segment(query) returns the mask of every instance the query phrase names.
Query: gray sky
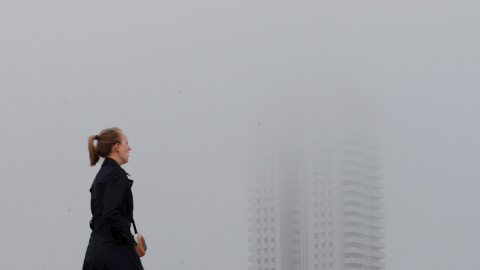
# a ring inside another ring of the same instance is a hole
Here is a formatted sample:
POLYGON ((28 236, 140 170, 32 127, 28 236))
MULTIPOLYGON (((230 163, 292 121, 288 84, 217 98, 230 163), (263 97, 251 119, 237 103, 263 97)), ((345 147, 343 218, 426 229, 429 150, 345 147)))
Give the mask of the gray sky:
POLYGON ((106 127, 119 126, 126 132, 132 147, 129 164, 124 166, 134 179, 135 213, 139 229, 146 235, 150 253, 142 260, 146 269, 247 269, 247 180, 258 133, 296 111, 302 105, 294 101, 303 96, 324 101, 330 99, 330 93, 345 89, 372 97, 377 102, 379 135, 382 146, 385 182, 387 266, 389 270, 416 269, 478 269, 480 265, 476 257, 480 220, 473 210, 480 202, 477 164, 480 149, 476 140, 480 120, 478 71, 480 67, 478 1, 391 1, 387 0, 323 1, 69 1, 5 1, 0 2, 0 56, 1 170, 5 184, 0 190, 0 202, 4 218, 1 224, 3 245, 0 257, 7 269, 68 269, 81 266, 89 235, 89 186, 99 167, 89 168, 86 138, 106 127))

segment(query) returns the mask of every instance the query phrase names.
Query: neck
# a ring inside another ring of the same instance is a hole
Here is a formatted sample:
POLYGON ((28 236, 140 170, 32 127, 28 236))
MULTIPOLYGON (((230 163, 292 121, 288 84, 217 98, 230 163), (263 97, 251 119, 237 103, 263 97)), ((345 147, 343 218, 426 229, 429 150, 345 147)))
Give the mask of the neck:
POLYGON ((107 157, 112 159, 116 161, 119 165, 123 165, 123 164, 118 156, 119 155, 111 154, 108 156, 107 157))

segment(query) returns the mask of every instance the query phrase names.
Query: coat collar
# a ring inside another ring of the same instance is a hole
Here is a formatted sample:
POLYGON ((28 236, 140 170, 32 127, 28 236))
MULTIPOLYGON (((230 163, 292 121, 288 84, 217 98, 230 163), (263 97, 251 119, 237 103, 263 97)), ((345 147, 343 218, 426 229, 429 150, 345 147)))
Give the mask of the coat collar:
POLYGON ((102 166, 107 165, 111 165, 116 167, 120 167, 120 166, 114 159, 110 158, 106 157, 108 158, 105 158, 103 163, 102 166))
MULTIPOLYGON (((110 158, 106 157, 108 158, 105 158, 103 163, 102 166, 107 165, 109 165, 117 167, 121 167, 114 159, 110 158)), ((129 180, 130 186, 132 186, 134 181, 130 179, 129 180)), ((126 176, 131 176, 126 172, 124 172, 128 175, 126 176)))

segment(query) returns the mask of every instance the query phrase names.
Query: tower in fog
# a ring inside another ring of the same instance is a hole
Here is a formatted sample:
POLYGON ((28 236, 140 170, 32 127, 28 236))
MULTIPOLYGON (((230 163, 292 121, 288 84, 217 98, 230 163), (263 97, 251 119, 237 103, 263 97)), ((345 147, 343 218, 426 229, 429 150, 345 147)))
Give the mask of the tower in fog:
POLYGON ((383 199, 378 147, 375 134, 375 119, 373 111, 365 103, 343 101, 339 103, 326 101, 322 104, 313 103, 309 106, 305 106, 264 138, 259 149, 256 171, 249 184, 250 238, 250 270, 345 270, 349 269, 376 270, 385 269, 384 244, 383 199))

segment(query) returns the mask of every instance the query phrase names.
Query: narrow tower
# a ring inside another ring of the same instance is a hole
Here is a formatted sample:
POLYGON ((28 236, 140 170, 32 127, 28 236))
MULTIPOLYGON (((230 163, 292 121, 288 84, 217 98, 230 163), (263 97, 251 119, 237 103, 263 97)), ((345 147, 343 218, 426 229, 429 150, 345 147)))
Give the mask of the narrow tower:
POLYGON ((259 148, 256 175, 250 182, 249 193, 250 211, 250 270, 341 270, 345 269, 380 270, 385 269, 383 245, 384 233, 381 173, 379 150, 375 134, 375 117, 372 109, 364 103, 343 101, 334 103, 324 102, 324 105, 306 106, 292 121, 268 135, 259 148))

